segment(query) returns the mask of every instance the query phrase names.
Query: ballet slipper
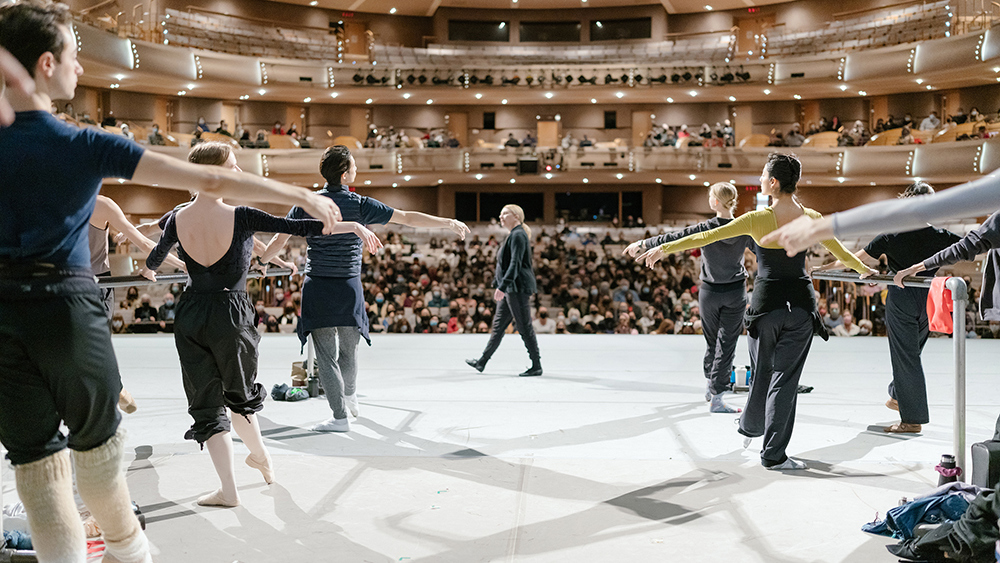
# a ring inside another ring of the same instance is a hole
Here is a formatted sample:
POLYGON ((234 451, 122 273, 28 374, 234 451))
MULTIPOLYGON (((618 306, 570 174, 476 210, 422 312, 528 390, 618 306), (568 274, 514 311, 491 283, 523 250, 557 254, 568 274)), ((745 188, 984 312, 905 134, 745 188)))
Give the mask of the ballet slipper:
POLYGON ((86 538, 90 539, 93 538, 97 538, 101 536, 101 530, 92 514, 83 521, 83 525, 86 538))
POLYGON ((124 430, 119 428, 118 432, 102 445, 90 450, 72 452, 76 470, 77 490, 101 529, 106 548, 104 561, 120 563, 145 563, 151 561, 147 539, 134 512, 121 466, 125 436, 124 430))
POLYGON ((134 413, 137 409, 137 405, 132 395, 127 390, 123 388, 120 393, 118 403, 119 408, 124 412, 128 414, 134 413))
POLYGON ((898 400, 891 398, 886 401, 885 406, 890 409, 898 412, 899 410, 898 400))
POLYGON ((742 409, 731 407, 723 401, 721 392, 720 394, 712 395, 710 401, 710 412, 715 413, 732 414, 742 412, 742 409))
POLYGON ((272 484, 274 480, 275 476, 271 461, 272 461, 269 457, 262 463, 254 459, 252 453, 245 458, 245 463, 249 466, 260 471, 264 479, 266 484, 272 484))
POLYGON ((209 506, 226 507, 230 508, 239 506, 240 502, 238 498, 234 500, 226 499, 221 489, 216 491, 202 496, 197 499, 196 504, 203 506, 209 506))
POLYGON ((28 524, 31 530, 31 538, 39 561, 55 561, 69 563, 84 563, 86 556, 86 544, 80 518, 72 493, 72 473, 69 451, 63 450, 40 460, 15 466, 16 484, 18 495, 25 508, 28 524))

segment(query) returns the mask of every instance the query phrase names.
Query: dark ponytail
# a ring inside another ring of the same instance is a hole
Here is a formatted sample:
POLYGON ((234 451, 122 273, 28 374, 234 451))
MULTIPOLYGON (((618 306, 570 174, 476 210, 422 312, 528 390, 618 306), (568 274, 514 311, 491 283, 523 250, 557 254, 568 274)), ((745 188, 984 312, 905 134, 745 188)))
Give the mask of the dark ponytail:
POLYGON ((797 187, 797 183, 801 177, 801 164, 797 157, 793 154, 771 153, 768 158, 765 168, 769 177, 778 181, 781 193, 790 194, 795 194, 797 187))
POLYGON ((343 145, 334 145, 325 150, 321 158, 320 165, 320 170, 321 174, 328 183, 332 185, 341 185, 342 177, 350 168, 350 160, 351 154, 349 148, 343 145))

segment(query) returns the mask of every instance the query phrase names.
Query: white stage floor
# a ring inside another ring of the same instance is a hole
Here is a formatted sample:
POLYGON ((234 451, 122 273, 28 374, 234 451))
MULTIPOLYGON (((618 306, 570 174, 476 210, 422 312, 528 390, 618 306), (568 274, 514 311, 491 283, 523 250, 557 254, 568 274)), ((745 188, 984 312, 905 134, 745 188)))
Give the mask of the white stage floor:
MULTIPOLYGON (((126 458, 130 491, 147 516, 147 532, 158 562, 470 562, 475 561, 540 562, 666 561, 815 562, 895 562, 883 547, 894 540, 864 534, 859 528, 907 497, 923 494, 937 484, 933 468, 943 453, 951 453, 953 385, 951 339, 930 339, 924 354, 932 421, 921 435, 886 435, 879 428, 899 419, 883 405, 891 371, 884 337, 815 341, 802 381, 816 390, 799 398, 796 426, 788 453, 809 463, 807 472, 767 472, 759 463, 760 438, 744 451, 732 415, 708 414, 701 365, 704 344, 701 336, 540 336, 544 377, 516 378, 529 362, 519 338, 508 336, 483 375, 462 362, 478 355, 487 340, 485 335, 374 335, 374 346, 359 351, 361 416, 348 434, 314 434, 306 428, 331 415, 324 397, 290 404, 268 400, 260 420, 278 472, 276 484, 265 486, 258 472, 242 464, 247 450, 237 443, 237 474, 243 505, 234 509, 198 507, 193 500, 219 486, 209 456, 181 438, 189 424, 172 336, 115 336, 124 383, 136 398, 140 411, 123 419, 129 434, 126 458)), ((995 383, 999 341, 968 340, 968 443, 991 438, 1000 408, 1000 389, 995 383)), ((261 341, 260 383, 289 382, 290 362, 301 359, 293 335, 267 335, 261 341)), ((8 466, 3 483, 7 503, 15 496, 8 466)), ((743 339, 736 362, 749 361, 743 339)), ((742 406, 745 394, 728 399, 742 406)))

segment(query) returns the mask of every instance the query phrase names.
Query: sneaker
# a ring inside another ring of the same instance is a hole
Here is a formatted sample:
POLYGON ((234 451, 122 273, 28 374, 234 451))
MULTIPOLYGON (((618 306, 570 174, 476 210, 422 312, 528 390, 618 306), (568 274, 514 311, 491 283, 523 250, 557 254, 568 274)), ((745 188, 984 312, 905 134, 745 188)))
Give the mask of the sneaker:
POLYGON ((350 425, 347 418, 341 419, 331 418, 310 428, 311 431, 318 432, 346 432, 350 431, 350 425))
POLYGON ((783 463, 766 467, 766 469, 775 471, 798 470, 804 470, 808 468, 804 462, 788 457, 783 463))
POLYGON ((358 402, 356 393, 351 395, 345 395, 345 403, 347 408, 351 415, 357 418, 359 411, 358 402))

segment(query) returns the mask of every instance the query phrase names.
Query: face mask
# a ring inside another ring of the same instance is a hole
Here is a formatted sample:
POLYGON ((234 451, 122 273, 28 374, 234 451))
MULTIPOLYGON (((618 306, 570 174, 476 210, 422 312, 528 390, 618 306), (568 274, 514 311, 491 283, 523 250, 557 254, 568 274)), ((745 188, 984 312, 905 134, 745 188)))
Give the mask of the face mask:
POLYGON ((435 298, 441 297, 439 296, 441 295, 439 291, 436 291, 432 293, 435 298))
POLYGON ((430 322, 430 326, 432 327, 436 327, 438 325, 438 321, 434 320, 431 320, 430 322))
POLYGON ((398 284, 399 283, 403 283, 405 282, 405 278, 402 276, 398 276, 396 280, 398 284))
POLYGON ((570 316, 569 319, 571 323, 575 323, 579 322, 579 317, 574 315, 575 316, 570 316))
POLYGON ((596 289, 592 289, 590 292, 592 296, 596 296, 598 294, 598 290, 596 289))
POLYGON ((174 301, 172 300, 165 300, 164 305, 167 307, 173 307, 174 303, 174 301))
POLYGON ((477 310, 480 315, 484 314, 485 310, 485 307, 479 307, 477 310))
POLYGON ((116 320, 112 322, 112 324, 113 328, 117 330, 122 328, 123 324, 123 322, 119 320, 116 320))
POLYGON ((577 288, 581 288, 583 284, 583 282, 578 280, 574 282, 574 287, 577 288))
POLYGON ((473 326, 473 322, 469 321, 465 323, 465 325, 467 328, 471 328, 473 326))
POLYGON ((384 298, 382 297, 376 297, 375 301, 380 304, 384 302, 384 298))
POLYGON ((420 293, 416 290, 413 290, 411 293, 412 296, 418 296, 419 294, 420 293))

